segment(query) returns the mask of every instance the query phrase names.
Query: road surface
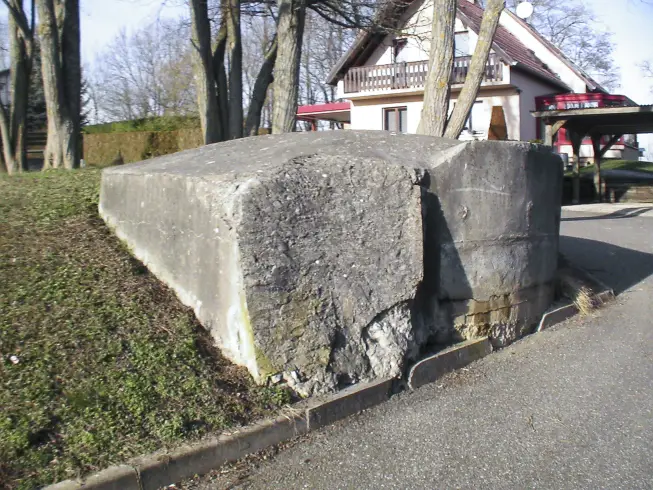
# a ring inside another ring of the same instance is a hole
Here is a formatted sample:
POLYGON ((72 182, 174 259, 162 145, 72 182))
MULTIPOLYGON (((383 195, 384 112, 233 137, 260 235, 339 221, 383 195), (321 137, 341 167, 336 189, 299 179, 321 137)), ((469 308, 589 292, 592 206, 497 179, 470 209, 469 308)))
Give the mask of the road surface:
POLYGON ((436 383, 411 393, 404 393, 374 409, 307 436, 267 460, 255 458, 209 476, 179 486, 184 488, 319 489, 548 488, 563 489, 653 489, 653 219, 643 207, 613 213, 613 208, 588 208, 596 213, 563 212, 561 251, 614 288, 618 299, 590 317, 576 318, 537 335, 532 335, 436 383))

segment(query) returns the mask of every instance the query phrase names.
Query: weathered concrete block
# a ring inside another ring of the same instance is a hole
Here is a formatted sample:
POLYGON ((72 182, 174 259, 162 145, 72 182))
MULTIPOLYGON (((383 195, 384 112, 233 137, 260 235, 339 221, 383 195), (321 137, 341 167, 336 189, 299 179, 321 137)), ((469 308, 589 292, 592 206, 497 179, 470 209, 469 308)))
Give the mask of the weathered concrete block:
POLYGON ((103 173, 100 214, 149 269, 175 290, 183 302, 190 306, 229 358, 248 368, 258 381, 276 372, 286 372, 288 381, 305 394, 333 389, 339 384, 399 375, 407 352, 415 348, 409 307, 423 276, 423 243, 421 193, 422 171, 431 155, 458 143, 442 139, 397 137, 384 133, 337 132, 259 137, 209 146, 132 165, 110 168, 103 173))
POLYGON ((554 279, 557 264, 562 184, 562 165, 559 157, 542 147, 525 143, 475 142, 436 154, 434 164, 430 169, 430 190, 435 196, 430 198, 432 221, 427 224, 428 242, 436 244, 427 254, 428 266, 438 273, 432 274, 438 281, 438 294, 441 299, 460 300, 474 299, 483 300, 544 284, 554 279))
MULTIPOLYGON (((446 341, 456 329, 442 302, 469 300, 484 301, 547 282, 556 266, 559 213, 559 160, 538 146, 510 143, 483 143, 387 133, 343 131, 258 137, 218 144, 104 171, 100 203, 100 214, 148 268, 172 288, 209 331, 227 357, 246 367, 258 381, 278 372, 297 390, 307 395, 362 381, 399 376, 408 360, 417 358, 421 346, 431 341, 446 341)), ((491 324, 511 315, 512 303, 501 304, 483 313, 491 324)))
POLYGON ((440 336, 447 337, 446 330, 450 324, 453 328, 449 338, 462 340, 489 336, 494 346, 506 345, 527 333, 535 326, 554 298, 553 283, 557 266, 562 184, 562 165, 560 158, 544 147, 520 142, 497 144, 493 142, 475 142, 437 154, 429 171, 429 190, 424 199, 427 209, 425 224, 425 276, 430 293, 438 298, 435 310, 446 311, 432 320, 432 329, 440 331, 440 336))

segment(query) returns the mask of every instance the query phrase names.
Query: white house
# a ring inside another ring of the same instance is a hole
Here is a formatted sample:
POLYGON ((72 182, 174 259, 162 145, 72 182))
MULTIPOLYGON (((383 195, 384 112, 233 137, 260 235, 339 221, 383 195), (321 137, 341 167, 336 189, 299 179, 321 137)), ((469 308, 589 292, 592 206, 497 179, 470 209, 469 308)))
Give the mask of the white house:
MULTIPOLYGON (((416 131, 421 115, 430 44, 430 35, 433 10, 432 0, 407 0, 403 2, 390 2, 379 20, 398 19, 391 34, 366 31, 359 34, 354 43, 332 70, 327 83, 337 86, 339 98, 350 102, 348 120, 350 129, 385 130, 412 133, 416 131)), ((508 140, 540 140, 543 136, 539 121, 530 114, 544 104, 558 103, 558 94, 565 94, 564 104, 574 103, 574 97, 579 96, 578 104, 591 104, 598 107, 615 103, 615 97, 619 97, 625 106, 633 103, 624 96, 609 96, 604 88, 578 67, 527 23, 506 9, 502 15, 486 68, 485 76, 462 138, 487 139, 493 107, 501 106, 506 125, 508 140)), ((462 87, 477 40, 484 9, 470 0, 460 0, 455 27, 455 59, 451 85, 451 110, 462 87)), ((606 157, 637 159, 636 140, 630 144, 623 139, 606 157)), ((328 119, 328 106, 320 106, 320 113, 313 116, 310 106, 299 109, 301 119, 328 119)), ((591 144, 588 140, 582 151, 587 160, 591 160, 591 144)), ((568 150, 562 132, 557 150, 564 152, 568 150)), ((340 103, 338 121, 345 121, 340 103)))

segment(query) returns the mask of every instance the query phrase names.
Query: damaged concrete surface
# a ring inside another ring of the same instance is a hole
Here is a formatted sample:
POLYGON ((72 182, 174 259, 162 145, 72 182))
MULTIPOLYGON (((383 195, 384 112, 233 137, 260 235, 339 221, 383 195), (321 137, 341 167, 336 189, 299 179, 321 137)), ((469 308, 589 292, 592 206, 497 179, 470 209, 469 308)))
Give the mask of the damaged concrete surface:
POLYGON ((417 358, 425 345, 490 333, 502 345, 521 335, 548 306, 557 250, 561 164, 558 158, 543 148, 523 143, 479 143, 379 132, 336 131, 257 137, 214 145, 107 170, 103 173, 100 214, 150 270, 171 287, 194 312, 229 358, 246 367, 259 382, 280 373, 293 388, 305 395, 334 390, 353 383, 402 374, 407 363, 417 358))

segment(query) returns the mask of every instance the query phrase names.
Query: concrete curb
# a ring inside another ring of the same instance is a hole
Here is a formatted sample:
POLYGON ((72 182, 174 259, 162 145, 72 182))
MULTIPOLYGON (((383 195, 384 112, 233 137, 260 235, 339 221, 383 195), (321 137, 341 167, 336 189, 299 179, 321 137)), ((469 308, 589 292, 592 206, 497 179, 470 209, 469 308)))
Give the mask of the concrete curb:
POLYGON ((540 332, 572 317, 579 313, 578 308, 572 303, 549 310, 543 316, 536 331, 540 332))
MULTIPOLYGON (((565 305, 554 308, 544 314, 540 322, 536 331, 540 332, 564 321, 569 319, 579 313, 578 308, 572 303, 570 303, 565 305)), ((615 297, 614 291, 608 288, 594 296, 598 302, 597 308, 613 300, 615 297)), ((598 283, 602 284, 601 282, 597 280, 598 283)))
POLYGON ((444 350, 434 355, 420 361, 411 368, 408 378, 408 386, 413 390, 432 382, 448 372, 461 368, 491 353, 493 348, 487 336, 483 338, 467 341, 444 350))
POLYGON ((43 490, 155 490, 198 474, 204 474, 226 463, 236 461, 247 455, 293 439, 298 436, 358 413, 388 400, 393 394, 392 390, 395 379, 391 378, 352 386, 331 396, 321 397, 302 403, 276 418, 264 420, 231 433, 204 440, 195 444, 182 446, 172 451, 162 451, 133 459, 129 465, 114 466, 81 480, 67 480, 48 486, 43 490))
MULTIPOLYGON (((207 473, 227 463, 237 461, 245 456, 290 440, 385 402, 392 396, 397 378, 390 378, 356 385, 329 396, 314 398, 289 409, 278 417, 261 421, 233 432, 204 440, 194 444, 182 446, 172 451, 161 451, 131 460, 129 465, 113 466, 90 476, 83 480, 67 480, 45 487, 44 490, 155 490, 190 477, 207 473)), ((488 338, 484 337, 458 344, 420 361, 409 370, 408 385, 412 390, 436 380, 444 374, 463 367, 491 353, 492 346, 488 338)), ((546 313, 540 322, 537 332, 570 318, 579 311, 571 303, 546 313)), ((610 288, 596 295, 601 304, 614 299, 614 293, 610 288)))

